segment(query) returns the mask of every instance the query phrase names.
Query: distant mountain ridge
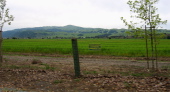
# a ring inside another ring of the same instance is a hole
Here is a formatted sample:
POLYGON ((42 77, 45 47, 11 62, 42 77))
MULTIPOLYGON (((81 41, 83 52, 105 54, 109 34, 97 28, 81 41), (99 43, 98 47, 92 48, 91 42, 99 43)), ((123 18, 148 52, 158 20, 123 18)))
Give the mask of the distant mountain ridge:
MULTIPOLYGON (((29 38, 33 39, 46 38, 50 39, 51 37, 51 39, 56 38, 70 38, 74 37, 79 38, 77 37, 83 38, 87 38, 96 37, 100 38, 104 37, 119 36, 127 36, 126 31, 129 31, 126 29, 110 29, 94 28, 86 28, 72 25, 68 25, 66 26, 52 26, 38 27, 28 28, 16 29, 8 31, 4 31, 3 34, 3 38, 14 38, 12 37, 19 38, 29 38)), ((160 30, 166 33, 170 32, 169 30, 160 30)))

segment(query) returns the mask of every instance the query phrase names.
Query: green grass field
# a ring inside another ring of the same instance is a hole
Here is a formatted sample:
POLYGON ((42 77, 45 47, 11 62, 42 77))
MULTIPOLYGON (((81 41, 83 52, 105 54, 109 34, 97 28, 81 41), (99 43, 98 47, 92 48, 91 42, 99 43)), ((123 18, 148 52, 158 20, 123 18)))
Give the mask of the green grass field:
MULTIPOLYGON (((104 55, 119 56, 138 57, 144 57, 145 55, 145 41, 141 39, 78 39, 79 53, 81 55, 104 55), (89 44, 100 44, 101 46, 101 50, 89 50, 89 44)), ((4 39, 3 42, 3 52, 11 52, 30 53, 35 53, 54 54, 72 54, 72 48, 71 39, 4 39)), ((161 39, 159 42, 158 46, 157 44, 158 50, 158 55, 162 57, 169 57, 170 55, 170 40, 166 39, 161 39)))

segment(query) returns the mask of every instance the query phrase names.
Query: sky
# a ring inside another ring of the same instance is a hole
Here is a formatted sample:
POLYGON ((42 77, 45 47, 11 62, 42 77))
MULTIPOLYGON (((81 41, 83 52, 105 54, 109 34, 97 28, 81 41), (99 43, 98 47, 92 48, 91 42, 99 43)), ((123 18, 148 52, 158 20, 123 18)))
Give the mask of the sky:
MULTIPOLYGON (((130 15, 131 15, 129 5, 128 7, 127 2, 128 0, 7 0, 7 3, 6 8, 9 8, 10 10, 9 14, 13 15, 15 18, 10 25, 5 24, 3 31, 11 30, 15 29, 32 27, 53 26, 60 26, 73 25, 82 27, 101 28, 111 29, 112 28, 119 28, 117 29, 123 28, 127 28, 124 24, 120 18, 121 17, 125 17, 123 18, 129 19, 130 15)), ((165 29, 170 29, 170 14, 168 4, 169 6, 170 0, 159 0, 158 4, 155 5, 158 9, 157 13, 159 13, 162 20, 168 20, 168 24, 161 26, 165 29)))

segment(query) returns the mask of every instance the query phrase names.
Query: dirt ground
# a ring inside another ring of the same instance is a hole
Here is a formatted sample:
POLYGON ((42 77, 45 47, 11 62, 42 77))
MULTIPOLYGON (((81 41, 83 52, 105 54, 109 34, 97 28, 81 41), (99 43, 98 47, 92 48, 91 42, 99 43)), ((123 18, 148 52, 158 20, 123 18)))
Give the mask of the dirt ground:
MULTIPOLYGON (((154 71, 146 68, 147 64, 146 61, 142 58, 119 57, 105 56, 80 56, 80 60, 81 76, 78 78, 75 77, 74 70, 74 65, 72 56, 66 55, 30 55, 26 54, 18 55, 11 55, 7 54, 9 55, 4 55, 4 61, 0 70, 0 92, 139 92, 137 91, 144 92, 166 92, 170 91, 170 62, 170 58, 159 58, 158 68, 160 69, 154 71)), ((149 65, 151 66, 152 61, 149 65)))

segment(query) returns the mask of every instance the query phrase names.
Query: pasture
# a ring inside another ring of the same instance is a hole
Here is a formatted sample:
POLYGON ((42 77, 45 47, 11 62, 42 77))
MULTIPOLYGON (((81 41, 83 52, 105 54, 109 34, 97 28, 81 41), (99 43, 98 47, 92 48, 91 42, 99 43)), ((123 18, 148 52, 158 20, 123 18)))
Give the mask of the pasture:
MULTIPOLYGON (((145 57, 146 50, 145 47, 145 40, 141 39, 78 39, 78 43, 79 53, 81 55, 101 55, 116 56, 135 57, 145 57), (101 48, 100 50, 89 50, 89 44, 100 44, 101 48)), ((4 39, 3 42, 2 46, 3 52, 10 52, 29 53, 34 53, 53 54, 62 54, 71 55, 72 53, 72 48, 71 39, 4 39)), ((170 57, 170 40, 166 39, 160 39, 157 46, 158 54, 159 57, 170 57)))

